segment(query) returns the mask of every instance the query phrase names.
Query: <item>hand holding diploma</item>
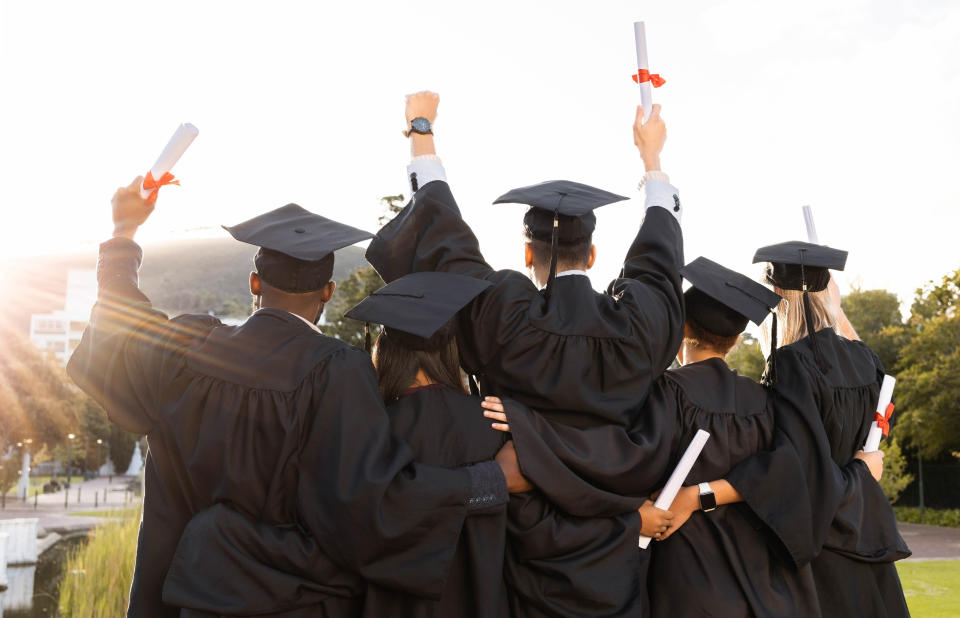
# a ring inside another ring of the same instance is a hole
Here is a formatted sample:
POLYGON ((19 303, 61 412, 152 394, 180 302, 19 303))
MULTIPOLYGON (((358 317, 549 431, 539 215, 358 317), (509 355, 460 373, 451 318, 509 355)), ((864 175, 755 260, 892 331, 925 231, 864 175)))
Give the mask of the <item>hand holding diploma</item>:
POLYGON ((873 452, 878 450, 881 438, 887 436, 889 432, 889 421, 892 415, 894 407, 891 402, 892 398, 892 394, 896 380, 891 376, 885 375, 882 382, 880 391, 874 420, 869 431, 863 450, 866 452, 873 452))
POLYGON ((156 201, 160 187, 169 184, 179 184, 170 171, 198 134, 198 130, 194 125, 187 123, 179 126, 171 138, 153 166, 144 178, 140 187, 141 196, 150 204, 156 201))
MULTIPOLYGON (((656 508, 666 511, 670 509, 684 481, 690 472, 710 436, 709 432, 698 430, 654 503, 656 508)), ((639 548, 647 549, 651 540, 650 536, 639 536, 639 548)))

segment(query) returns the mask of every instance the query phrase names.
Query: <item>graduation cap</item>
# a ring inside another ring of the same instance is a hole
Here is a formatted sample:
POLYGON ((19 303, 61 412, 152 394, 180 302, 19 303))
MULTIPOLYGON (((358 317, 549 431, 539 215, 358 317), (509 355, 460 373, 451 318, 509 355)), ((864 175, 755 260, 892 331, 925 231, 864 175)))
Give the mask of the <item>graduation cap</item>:
POLYGON ((398 337, 406 347, 422 350, 435 350, 443 346, 455 333, 454 316, 478 295, 491 286, 491 282, 467 276, 438 272, 418 272, 401 277, 373 293, 348 311, 344 316, 368 323, 378 323, 383 325, 388 337, 398 337))
MULTIPOLYGON (((825 372, 830 370, 831 366, 821 355, 815 336, 808 292, 818 292, 827 288, 830 280, 830 269, 843 271, 849 252, 801 241, 791 241, 759 248, 755 254, 752 263, 769 262, 765 274, 765 281, 782 289, 803 291, 804 318, 815 359, 821 369, 825 372)), ((777 321, 774 315, 772 334, 771 357, 777 346, 777 321)))
POLYGON ((493 204, 508 203, 526 204, 530 206, 524 217, 525 231, 530 238, 551 243, 551 264, 546 289, 549 298, 550 288, 556 274, 558 243, 571 244, 590 238, 597 222, 593 209, 629 198, 583 184, 564 180, 556 180, 514 189, 497 198, 493 204))
POLYGON ((372 237, 371 233, 345 225, 310 212, 296 204, 291 203, 230 227, 223 226, 235 239, 260 248, 254 259, 257 271, 263 280, 271 286, 289 293, 303 293, 315 291, 323 287, 331 279, 334 263, 334 251, 372 237))
POLYGON ((684 295, 685 307, 688 318, 707 331, 723 337, 730 337, 741 334, 749 320, 759 325, 780 302, 781 297, 761 284, 704 257, 699 257, 679 270, 680 274, 693 285, 684 295))

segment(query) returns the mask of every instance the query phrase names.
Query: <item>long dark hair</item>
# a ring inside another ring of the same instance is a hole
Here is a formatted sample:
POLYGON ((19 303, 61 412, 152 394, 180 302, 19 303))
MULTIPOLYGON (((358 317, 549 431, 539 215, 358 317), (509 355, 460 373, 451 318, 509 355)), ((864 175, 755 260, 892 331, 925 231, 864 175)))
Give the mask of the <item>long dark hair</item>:
POLYGON ((443 333, 440 337, 436 335, 427 340, 390 329, 384 328, 377 340, 374 360, 376 367, 380 391, 385 403, 391 403, 413 384, 420 369, 435 383, 466 393, 460 370, 458 349, 455 336, 451 333, 443 333))

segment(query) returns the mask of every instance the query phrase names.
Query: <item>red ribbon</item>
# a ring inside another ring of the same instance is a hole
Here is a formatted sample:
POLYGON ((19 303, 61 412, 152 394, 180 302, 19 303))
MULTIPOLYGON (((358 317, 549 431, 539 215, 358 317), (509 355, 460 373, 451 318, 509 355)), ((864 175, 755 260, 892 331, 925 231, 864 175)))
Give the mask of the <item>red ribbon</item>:
POLYGON ((876 413, 874 420, 877 424, 878 428, 880 428, 884 437, 888 436, 889 430, 890 429, 889 422, 892 416, 895 407, 893 403, 889 403, 884 414, 876 413))
POLYGON ((651 73, 645 69, 639 69, 637 73, 632 76, 634 82, 638 84, 650 81, 654 88, 658 88, 664 84, 665 80, 659 74, 651 73))
POLYGON ((175 180, 173 175, 169 172, 164 173, 159 180, 155 180, 152 175, 152 171, 148 171, 142 186, 144 190, 156 189, 146 198, 146 204, 153 204, 157 199, 160 187, 173 184, 180 186, 179 180, 175 180))

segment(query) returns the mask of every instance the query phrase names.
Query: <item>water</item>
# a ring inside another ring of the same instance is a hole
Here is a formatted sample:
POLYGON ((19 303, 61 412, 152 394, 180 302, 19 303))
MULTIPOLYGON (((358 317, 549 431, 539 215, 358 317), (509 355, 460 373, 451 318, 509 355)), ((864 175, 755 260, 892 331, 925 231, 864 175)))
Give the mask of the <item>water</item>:
POLYGON ((49 618, 57 615, 58 605, 59 585, 63 578, 63 570, 68 552, 86 542, 86 536, 81 536, 63 540, 57 543, 41 555, 36 565, 8 567, 8 576, 10 580, 10 589, 0 594, 1 607, 0 618, 49 618))

